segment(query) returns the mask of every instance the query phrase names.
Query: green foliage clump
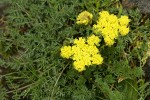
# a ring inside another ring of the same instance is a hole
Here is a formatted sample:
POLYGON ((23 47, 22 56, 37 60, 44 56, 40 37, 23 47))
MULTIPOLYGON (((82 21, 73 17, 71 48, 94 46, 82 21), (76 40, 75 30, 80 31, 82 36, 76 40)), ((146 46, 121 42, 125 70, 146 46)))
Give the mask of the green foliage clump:
POLYGON ((3 98, 3 100, 11 98, 11 99, 18 100, 24 98, 31 100, 144 100, 148 94, 147 89, 148 83, 145 83, 143 77, 144 73, 142 69, 145 62, 144 58, 146 53, 148 49, 148 38, 150 26, 148 22, 141 26, 139 26, 139 20, 141 16, 137 10, 131 10, 128 12, 120 7, 118 7, 119 3, 117 0, 45 0, 11 0, 11 6, 8 11, 6 26, 2 31, 0 35, 0 54, 2 57, 0 60, 0 67, 5 70, 0 77, 0 87, 3 87, 0 91, 0 98, 3 98), (62 46, 71 44, 75 38, 81 37, 86 37, 92 34, 93 30, 92 29, 93 25, 89 25, 85 26, 76 24, 76 19, 79 13, 85 10, 90 11, 93 15, 93 23, 95 24, 98 17, 98 13, 103 10, 106 10, 118 16, 124 15, 128 15, 131 20, 130 25, 130 30, 129 34, 123 37, 119 37, 114 45, 110 47, 104 45, 102 39, 102 43, 99 49, 104 60, 102 65, 94 65, 88 68, 84 71, 80 73, 73 68, 72 61, 67 59, 63 59, 60 55, 60 49, 62 46))

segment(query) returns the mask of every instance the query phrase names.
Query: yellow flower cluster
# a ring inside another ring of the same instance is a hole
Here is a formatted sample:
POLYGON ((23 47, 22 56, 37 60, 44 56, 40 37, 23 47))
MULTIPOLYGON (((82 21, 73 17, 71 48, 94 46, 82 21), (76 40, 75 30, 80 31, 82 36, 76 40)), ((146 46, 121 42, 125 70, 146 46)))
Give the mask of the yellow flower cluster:
POLYGON ((65 58, 69 59, 72 54, 71 50, 71 46, 65 46, 61 48, 61 55, 64 59, 65 58))
POLYGON ((77 18, 77 22, 75 23, 80 24, 82 24, 87 25, 91 23, 92 21, 93 15, 90 13, 86 11, 84 11, 80 13, 77 18))
POLYGON ((128 18, 128 16, 121 16, 121 18, 119 18, 119 22, 120 28, 119 26, 119 31, 122 36, 127 35, 129 33, 129 29, 128 25, 130 21, 128 18))
POLYGON ((85 65, 86 66, 89 66, 95 64, 95 65, 99 65, 102 64, 103 60, 103 59, 100 53, 99 52, 98 48, 95 46, 99 45, 100 40, 97 36, 93 35, 87 38, 87 39, 80 37, 79 39, 75 39, 74 41, 74 45, 72 46, 65 46, 61 48, 61 56, 64 58, 70 58, 74 60, 74 63, 73 64, 75 69, 79 71, 80 72, 86 69, 85 65))
POLYGON ((115 39, 117 39, 119 34, 117 33, 119 33, 123 36, 129 33, 129 29, 128 25, 130 21, 127 16, 121 16, 121 18, 117 18, 117 16, 113 14, 109 14, 109 12, 105 11, 103 11, 99 13, 100 16, 97 22, 98 23, 93 26, 94 32, 98 34, 99 32, 102 35, 106 44, 106 45, 110 46, 114 44, 115 43, 115 39))

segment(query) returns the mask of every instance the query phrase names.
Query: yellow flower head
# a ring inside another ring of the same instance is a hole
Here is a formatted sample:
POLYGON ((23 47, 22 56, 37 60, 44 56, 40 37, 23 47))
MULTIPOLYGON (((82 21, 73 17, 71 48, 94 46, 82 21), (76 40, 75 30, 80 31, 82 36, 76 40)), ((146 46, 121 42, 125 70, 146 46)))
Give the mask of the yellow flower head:
POLYGON ((89 37, 88 36, 87 43, 90 45, 98 45, 100 41, 99 37, 94 35, 93 35, 89 37))
POLYGON ((86 38, 79 37, 79 39, 75 39, 74 42, 74 44, 79 45, 84 45, 86 40, 84 39, 86 38))
POLYGON ((74 65, 74 68, 80 72, 86 69, 85 65, 86 66, 89 66, 93 64, 99 65, 102 64, 103 60, 103 58, 102 58, 100 53, 99 52, 98 48, 95 46, 99 44, 100 40, 97 36, 93 35, 87 38, 87 39, 80 37, 78 38, 80 39, 76 39, 75 38, 74 43, 72 47, 70 46, 65 46, 61 48, 61 56, 65 58, 72 58, 70 59, 74 60, 73 67, 74 65), (69 53, 68 51, 69 49, 69 53))
POLYGON ((93 54, 92 60, 92 64, 96 64, 97 65, 102 64, 103 60, 104 59, 100 56, 102 55, 96 54, 94 56, 93 54))
POLYGON ((85 70, 85 64, 81 61, 74 61, 73 66, 74 64, 74 68, 80 72, 83 72, 81 71, 85 70))
POLYGON ((110 46, 114 44, 114 40, 118 37, 118 29, 119 25, 117 16, 113 14, 109 14, 109 12, 105 11, 103 11, 99 13, 100 16, 98 20, 96 25, 93 26, 94 31, 97 33, 98 33, 102 35, 106 44, 106 45, 110 46))
POLYGON ((109 12, 107 11, 103 11, 98 14, 102 17, 100 18, 108 18, 109 14, 109 12))
POLYGON ((68 58, 66 59, 70 58, 70 57, 72 54, 71 46, 63 46, 61 49, 61 56, 64 58, 68 58))
POLYGON ((122 36, 124 36, 128 34, 129 32, 129 27, 124 26, 120 26, 119 31, 122 36))
POLYGON ((114 40, 107 36, 107 37, 104 38, 104 40, 107 46, 110 46, 114 44, 115 43, 114 40))
POLYGON ((123 36, 129 33, 129 30, 128 25, 130 21, 128 18, 128 16, 121 16, 121 18, 117 18, 117 16, 113 14, 109 14, 109 12, 105 11, 103 11, 98 14, 100 15, 98 19, 97 24, 93 25, 93 30, 96 34, 100 34, 102 35, 107 46, 110 46, 114 44, 115 43, 115 39, 117 39, 119 34, 119 33, 123 36))
POLYGON ((82 24, 87 25, 91 23, 92 21, 93 15, 90 13, 86 11, 84 11, 80 13, 77 18, 77 22, 75 23, 80 24, 82 24))
POLYGON ((93 45, 94 46, 90 45, 89 45, 87 50, 86 50, 90 56, 91 55, 98 54, 99 52, 98 48, 97 47, 93 45))
POLYGON ((130 21, 128 17, 129 16, 121 16, 121 18, 119 18, 119 22, 120 26, 127 26, 128 25, 130 21))

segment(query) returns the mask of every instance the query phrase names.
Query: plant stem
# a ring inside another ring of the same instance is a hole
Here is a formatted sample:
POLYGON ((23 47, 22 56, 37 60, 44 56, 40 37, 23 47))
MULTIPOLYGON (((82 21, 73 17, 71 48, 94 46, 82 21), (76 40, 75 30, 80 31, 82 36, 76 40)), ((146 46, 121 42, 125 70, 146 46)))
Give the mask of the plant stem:
POLYGON ((66 68, 70 63, 70 62, 67 64, 66 65, 61 72, 58 77, 54 85, 51 95, 51 100, 53 100, 54 90, 55 92, 55 87, 56 87, 59 80, 61 76, 66 68))

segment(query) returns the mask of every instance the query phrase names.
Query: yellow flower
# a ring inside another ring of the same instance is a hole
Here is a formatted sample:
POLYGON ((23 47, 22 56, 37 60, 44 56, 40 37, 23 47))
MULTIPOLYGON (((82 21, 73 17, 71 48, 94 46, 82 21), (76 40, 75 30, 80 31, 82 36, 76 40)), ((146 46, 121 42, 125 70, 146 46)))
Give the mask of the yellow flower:
POLYGON ((107 11, 103 11, 98 14, 102 17, 100 18, 107 18, 109 16, 109 12, 107 11))
POLYGON ((81 53, 81 49, 76 45, 73 45, 72 48, 72 52, 73 54, 77 54, 81 53))
POLYGON ((93 46, 89 45, 87 50, 85 51, 88 52, 89 55, 93 55, 99 53, 99 51, 97 47, 95 46, 93 46))
POLYGON ((74 42, 74 44, 82 46, 85 44, 85 38, 79 37, 79 39, 75 39, 74 42))
POLYGON ((128 25, 130 21, 128 17, 129 16, 121 16, 121 18, 119 18, 119 24, 122 26, 127 26, 128 25))
POLYGON ((129 27, 124 26, 120 26, 119 31, 122 36, 124 36, 128 34, 129 32, 129 27))
POLYGON ((94 64, 98 65, 102 64, 103 60, 104 59, 100 56, 102 55, 96 54, 92 56, 92 64, 94 64))
POLYGON ((98 45, 100 41, 100 40, 98 36, 93 35, 89 37, 88 36, 87 43, 90 45, 95 45, 93 44, 98 45))
POLYGON ((72 47, 70 46, 65 46, 61 48, 61 56, 65 58, 70 58, 75 61, 74 62, 73 64, 75 69, 79 71, 80 72, 86 69, 85 65, 86 66, 89 66, 93 64, 99 65, 102 64, 103 60, 103 59, 100 54, 98 48, 95 46, 99 44, 100 40, 97 36, 93 35, 87 38, 87 39, 80 37, 78 38, 80 39, 75 39, 72 47), (70 52, 67 52, 68 51, 70 52))
POLYGON ((114 44, 114 40, 118 37, 118 29, 119 25, 117 16, 113 14, 109 14, 109 12, 105 11, 103 11, 99 13, 100 16, 98 20, 96 25, 93 26, 94 32, 99 33, 102 35, 106 44, 106 45, 110 46, 114 44))
POLYGON ((92 65, 91 64, 91 57, 87 52, 83 52, 81 61, 83 61, 86 66, 92 65))
POLYGON ((118 27, 118 20, 117 16, 113 14, 110 14, 107 20, 109 20, 109 22, 112 26, 113 27, 118 27), (114 24, 117 25, 117 26, 113 26, 114 24))
POLYGON ((104 38, 104 40, 107 46, 111 46, 112 45, 115 43, 114 40, 110 39, 108 36, 104 38))
POLYGON ((85 66, 84 62, 80 61, 74 61, 73 66, 74 64, 74 67, 77 71, 82 72, 84 69, 85 71, 85 66))
POLYGON ((117 16, 113 14, 109 14, 109 12, 105 11, 103 11, 98 14, 100 15, 98 19, 97 24, 93 25, 93 30, 96 34, 100 34, 102 35, 107 46, 110 46, 114 44, 115 43, 115 39, 117 39, 119 34, 119 33, 123 36, 129 33, 129 30, 128 25, 130 21, 128 18, 128 16, 121 16, 121 18, 117 18, 117 16))
POLYGON ((80 13, 77 18, 77 22, 75 23, 80 24, 82 24, 87 25, 91 23, 92 21, 93 15, 90 13, 86 11, 84 11, 80 13))
POLYGON ((66 59, 70 58, 71 54, 72 56, 71 46, 65 46, 61 48, 61 56, 64 58, 68 58, 66 59))

